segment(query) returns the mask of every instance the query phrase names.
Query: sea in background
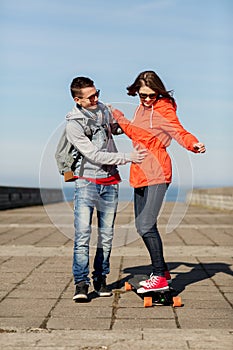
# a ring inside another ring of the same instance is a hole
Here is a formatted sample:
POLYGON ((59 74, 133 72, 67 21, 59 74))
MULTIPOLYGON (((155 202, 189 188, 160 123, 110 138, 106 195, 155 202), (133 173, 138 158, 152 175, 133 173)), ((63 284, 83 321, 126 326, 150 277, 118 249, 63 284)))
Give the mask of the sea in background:
MULTIPOLYGON (((165 197, 165 201, 170 202, 185 202, 186 197, 187 193, 187 192, 191 190, 183 187, 178 187, 170 185, 168 189, 165 197)), ((120 186, 119 189, 119 201, 133 201, 133 188, 129 187, 120 186)), ((67 201, 71 201, 73 200, 74 186, 70 187, 64 187, 63 189, 64 199, 67 201)))

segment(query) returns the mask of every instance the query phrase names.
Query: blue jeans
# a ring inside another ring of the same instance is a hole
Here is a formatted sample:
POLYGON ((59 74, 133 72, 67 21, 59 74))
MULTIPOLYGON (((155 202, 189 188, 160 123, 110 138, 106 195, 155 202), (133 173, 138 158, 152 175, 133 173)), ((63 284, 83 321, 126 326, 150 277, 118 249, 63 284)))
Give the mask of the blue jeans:
POLYGON ((152 266, 152 271, 154 275, 164 276, 164 273, 168 268, 164 260, 163 251, 163 247, 162 242, 157 226, 157 219, 168 185, 166 184, 160 184, 139 188, 135 188, 134 193, 134 199, 135 221, 136 227, 138 232, 142 238, 149 252, 151 260, 152 266))
POLYGON ((112 245, 115 218, 117 209, 118 199, 118 185, 113 185, 105 186, 96 184, 86 180, 78 179, 76 182, 74 202, 74 218, 75 234, 73 260, 73 269, 74 283, 76 284, 81 281, 90 282, 89 273, 89 246, 91 235, 91 229, 93 213, 95 207, 97 212, 98 230, 98 234, 96 252, 94 262, 93 278, 100 276, 106 276, 110 271, 110 257, 112 245))

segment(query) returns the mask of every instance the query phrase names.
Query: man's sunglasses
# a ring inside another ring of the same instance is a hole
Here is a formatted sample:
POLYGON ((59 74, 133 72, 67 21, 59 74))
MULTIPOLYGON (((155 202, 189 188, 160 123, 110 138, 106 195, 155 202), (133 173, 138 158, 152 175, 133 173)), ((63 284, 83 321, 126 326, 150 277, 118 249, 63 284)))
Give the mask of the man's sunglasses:
POLYGON ((87 100, 91 101, 95 99, 95 97, 99 97, 100 93, 100 90, 98 89, 95 94, 93 94, 87 97, 78 97, 81 99, 89 99, 87 100))
POLYGON ((143 93, 139 93, 139 97, 142 99, 146 99, 148 97, 151 99, 153 99, 157 97, 157 93, 147 94, 143 93))

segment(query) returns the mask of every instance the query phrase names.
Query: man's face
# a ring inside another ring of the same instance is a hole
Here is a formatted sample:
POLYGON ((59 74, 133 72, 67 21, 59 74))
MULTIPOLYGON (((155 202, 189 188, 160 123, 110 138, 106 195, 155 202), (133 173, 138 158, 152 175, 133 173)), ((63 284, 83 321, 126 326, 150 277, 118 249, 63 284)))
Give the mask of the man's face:
POLYGON ((74 100, 77 103, 81 106, 87 109, 95 109, 97 105, 98 102, 99 90, 96 90, 95 86, 91 87, 88 87, 81 89, 81 92, 79 97, 75 97, 74 100))

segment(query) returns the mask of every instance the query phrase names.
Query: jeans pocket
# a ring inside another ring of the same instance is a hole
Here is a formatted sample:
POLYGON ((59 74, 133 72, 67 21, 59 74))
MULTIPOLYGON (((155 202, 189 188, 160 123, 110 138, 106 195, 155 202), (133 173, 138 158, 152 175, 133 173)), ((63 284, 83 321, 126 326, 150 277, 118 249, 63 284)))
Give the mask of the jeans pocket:
POLYGON ((112 186, 116 193, 118 193, 119 189, 119 184, 116 184, 112 185, 112 186))
POLYGON ((91 184, 90 181, 89 181, 85 179, 77 179, 75 182, 75 188, 81 188, 86 187, 91 184))

